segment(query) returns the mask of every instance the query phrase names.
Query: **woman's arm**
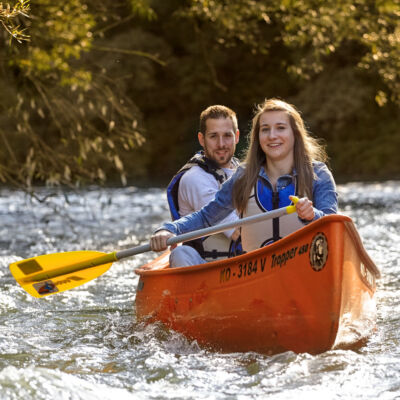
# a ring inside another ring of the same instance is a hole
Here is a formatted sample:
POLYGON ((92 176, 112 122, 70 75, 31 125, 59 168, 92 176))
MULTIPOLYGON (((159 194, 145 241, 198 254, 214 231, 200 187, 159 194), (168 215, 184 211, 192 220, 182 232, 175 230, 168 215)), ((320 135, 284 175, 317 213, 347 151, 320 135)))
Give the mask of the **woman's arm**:
POLYGON ((313 196, 314 214, 315 212, 314 220, 320 218, 325 215, 334 214, 338 213, 338 195, 336 191, 336 187, 334 179, 331 173, 325 164, 321 163, 315 163, 314 170, 318 178, 314 181, 313 190, 313 196))
POLYGON ((240 173, 239 168, 232 177, 225 182, 217 193, 214 199, 200 210, 179 219, 173 222, 166 222, 158 229, 154 233, 151 238, 151 245, 153 250, 160 251, 166 249, 166 241, 169 236, 165 231, 168 231, 173 234, 177 235, 215 225, 216 224, 225 218, 234 210, 232 198, 232 191, 233 185, 240 173), (158 238, 154 238, 157 234, 158 238))

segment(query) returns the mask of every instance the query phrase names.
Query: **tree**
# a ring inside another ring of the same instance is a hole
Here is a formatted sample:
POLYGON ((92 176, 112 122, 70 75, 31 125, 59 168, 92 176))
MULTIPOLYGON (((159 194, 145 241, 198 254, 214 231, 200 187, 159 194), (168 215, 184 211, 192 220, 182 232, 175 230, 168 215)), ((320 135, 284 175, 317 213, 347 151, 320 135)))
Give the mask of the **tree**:
MULTIPOLYGON (((105 182, 110 164, 119 174, 122 182, 126 183, 126 175, 120 153, 141 144, 144 139, 138 128, 139 113, 134 104, 117 83, 110 80, 105 71, 86 63, 85 54, 91 51, 99 28, 106 29, 105 23, 111 23, 107 17, 104 22, 101 14, 106 4, 76 0, 65 1, 61 5, 50 0, 37 0, 32 3, 32 15, 36 23, 26 22, 32 39, 27 46, 11 46, 3 52, 8 54, 3 59, 3 83, 8 86, 10 96, 2 101, 3 110, 0 132, 6 150, 0 158, 0 180, 28 185, 40 181, 50 184, 68 184, 84 182, 105 182)), ((144 2, 134 2, 130 13, 145 15, 151 11, 144 2)), ((119 2, 120 6, 129 6, 124 2, 119 2)))

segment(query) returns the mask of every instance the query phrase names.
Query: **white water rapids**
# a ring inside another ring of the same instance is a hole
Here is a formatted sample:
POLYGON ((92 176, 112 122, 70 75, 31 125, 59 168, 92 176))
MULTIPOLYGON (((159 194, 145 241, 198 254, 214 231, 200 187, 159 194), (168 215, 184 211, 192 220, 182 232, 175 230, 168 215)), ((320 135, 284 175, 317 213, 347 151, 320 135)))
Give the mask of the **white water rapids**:
POLYGON ((223 354, 207 351, 156 324, 147 326, 136 323, 133 309, 137 279, 133 269, 153 258, 155 253, 146 253, 114 264, 108 272, 90 283, 67 292, 41 299, 33 299, 18 286, 9 272, 8 265, 16 260, 41 254, 86 249, 108 252, 145 243, 151 232, 169 217, 164 191, 160 189, 114 188, 95 188, 65 193, 48 189, 37 189, 38 196, 48 200, 40 202, 19 191, 0 188, 0 399, 121 399, 297 399, 303 396, 309 399, 400 399, 400 245, 400 182, 350 183, 338 187, 340 198, 340 212, 353 218, 368 252, 382 272, 377 289, 377 329, 365 346, 358 350, 336 350, 317 355, 286 353, 270 356, 253 353, 239 353, 223 354))

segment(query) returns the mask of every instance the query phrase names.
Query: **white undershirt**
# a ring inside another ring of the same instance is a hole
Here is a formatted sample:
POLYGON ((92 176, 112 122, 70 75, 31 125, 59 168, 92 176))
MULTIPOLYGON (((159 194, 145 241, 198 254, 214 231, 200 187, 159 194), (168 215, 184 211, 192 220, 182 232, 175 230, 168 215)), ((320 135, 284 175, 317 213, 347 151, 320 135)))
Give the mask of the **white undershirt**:
MULTIPOLYGON (((213 175, 206 172, 199 166, 194 166, 184 174, 181 179, 179 185, 178 196, 179 212, 181 217, 199 210, 204 206, 214 199, 216 193, 220 187, 218 182, 213 175)), ((230 222, 238 220, 238 216, 235 210, 220 223, 230 222)), ((232 176, 235 170, 233 169, 223 168, 228 177, 232 176)), ((234 229, 224 232, 227 237, 230 238, 234 231, 234 229)))

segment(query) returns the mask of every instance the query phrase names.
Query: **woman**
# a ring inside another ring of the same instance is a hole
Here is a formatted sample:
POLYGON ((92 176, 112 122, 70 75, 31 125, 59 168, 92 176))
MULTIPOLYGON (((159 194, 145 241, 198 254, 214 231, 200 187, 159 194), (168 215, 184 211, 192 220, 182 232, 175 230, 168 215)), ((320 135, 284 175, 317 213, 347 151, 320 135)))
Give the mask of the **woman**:
MULTIPOLYGON (((244 217, 290 204, 289 195, 296 195, 301 198, 296 205, 297 214, 270 221, 258 223, 242 228, 242 239, 244 251, 249 251, 262 246, 278 239, 314 220, 328 214, 337 213, 337 193, 332 175, 324 163, 327 157, 324 148, 313 138, 307 132, 299 112, 291 105, 279 99, 267 99, 264 103, 258 106, 252 124, 249 147, 244 162, 229 180, 225 182, 213 200, 199 211, 182 218, 172 223, 165 223, 151 238, 151 248, 156 251, 166 250, 166 241, 171 236, 215 225, 235 209, 244 217)), ((174 264, 172 256, 170 266, 194 265, 205 261, 188 249, 183 249, 190 252, 188 260, 183 263, 174 264)))

